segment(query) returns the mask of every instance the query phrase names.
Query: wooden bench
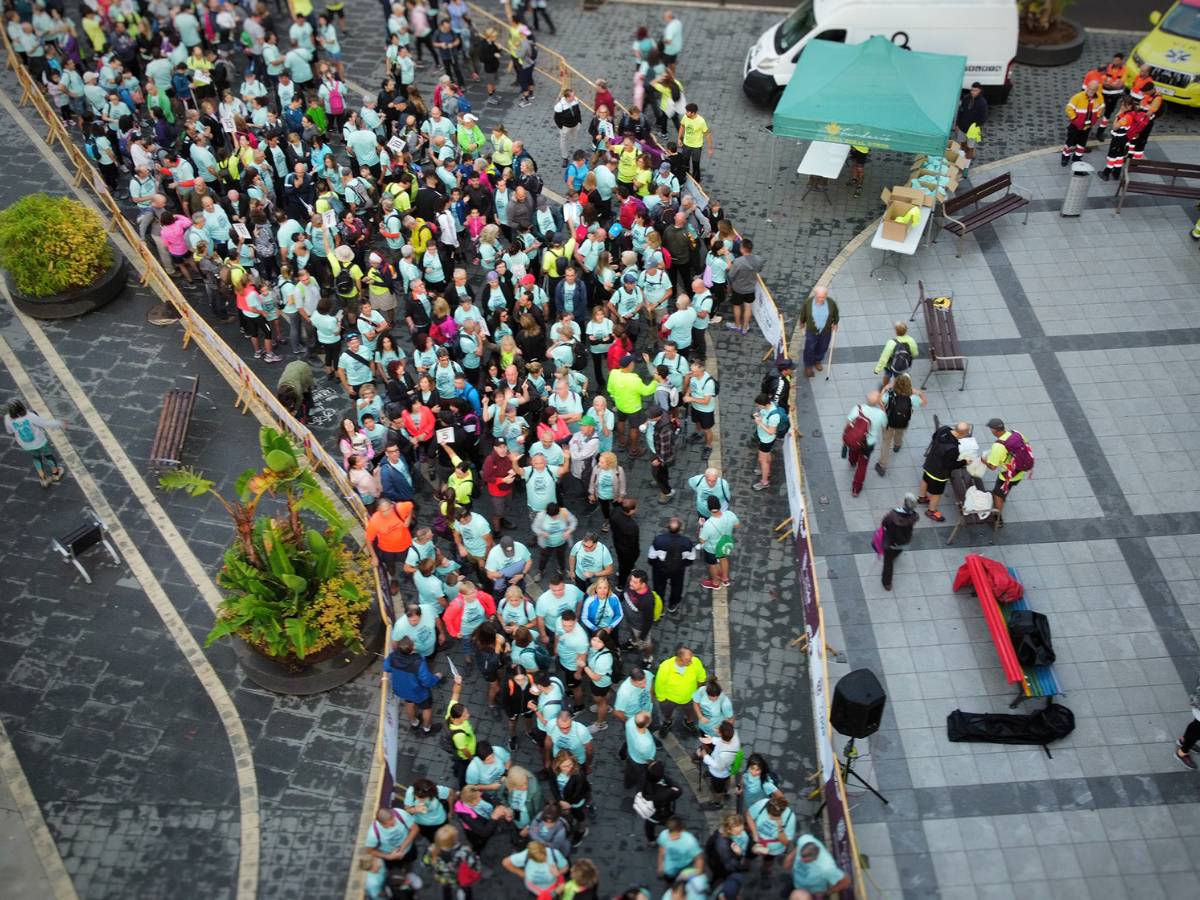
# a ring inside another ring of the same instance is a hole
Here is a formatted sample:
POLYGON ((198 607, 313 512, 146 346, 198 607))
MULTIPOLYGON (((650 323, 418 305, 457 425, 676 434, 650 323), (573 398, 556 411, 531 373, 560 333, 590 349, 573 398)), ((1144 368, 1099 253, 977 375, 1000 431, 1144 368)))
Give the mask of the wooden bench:
POLYGON ((930 357, 930 369, 921 385, 922 390, 934 372, 949 371, 962 371, 960 391, 964 390, 967 371, 967 359, 962 353, 954 322, 953 305, 953 292, 946 291, 941 295, 946 302, 935 305, 936 297, 926 297, 923 281, 918 281, 918 301, 910 317, 910 322, 915 320, 917 310, 922 309, 930 357))
MULTIPOLYGON (((1012 184, 1011 173, 1006 173, 964 192, 960 191, 941 203, 941 217, 944 221, 943 228, 958 237, 956 257, 960 259, 963 239, 971 232, 1027 205, 1032 198, 1028 192, 1012 184), (999 198, 985 205, 980 205, 981 201, 1001 193, 999 198)), ((1029 212, 1026 208, 1024 224, 1027 224, 1029 212)), ((931 242, 937 242, 935 233, 931 242)))
POLYGON ((150 466, 153 471, 160 472, 166 467, 174 467, 180 464, 182 451, 198 391, 198 377, 195 377, 190 389, 171 388, 164 395, 163 405, 150 454, 150 466))
MULTIPOLYGON (((955 498, 958 514, 958 519, 947 541, 948 546, 952 544, 960 529, 964 527, 983 526, 990 529, 989 543, 994 545, 997 530, 1002 526, 1002 511, 994 507, 984 512, 965 512, 964 506, 967 490, 971 485, 983 491, 982 480, 971 475, 963 468, 952 470, 950 477, 950 486, 955 498)), ((935 415, 935 432, 937 419, 935 415)))
POLYGON ((1118 192, 1117 214, 1120 214, 1126 195, 1132 193, 1200 200, 1200 185, 1192 186, 1176 183, 1177 179, 1184 178, 1200 179, 1200 165, 1170 162, 1161 160, 1141 159, 1130 159, 1124 167, 1118 192), (1132 180, 1134 175, 1143 176, 1156 176, 1170 180, 1164 181, 1132 180))
MULTIPOLYGON (((1007 627, 1008 609, 1030 609, 1025 598, 1009 603, 1001 603, 997 601, 989 578, 982 564, 983 556, 968 554, 953 583, 956 591, 968 583, 974 588, 992 641, 996 648, 1002 671, 1007 682, 1018 686, 1018 694, 1008 708, 1015 708, 1026 699, 1036 697, 1051 697, 1060 692, 1057 681, 1050 667, 1033 667, 1027 672, 1019 662, 1007 627)), ((1015 570, 1010 568, 1009 573, 1016 577, 1015 570)))

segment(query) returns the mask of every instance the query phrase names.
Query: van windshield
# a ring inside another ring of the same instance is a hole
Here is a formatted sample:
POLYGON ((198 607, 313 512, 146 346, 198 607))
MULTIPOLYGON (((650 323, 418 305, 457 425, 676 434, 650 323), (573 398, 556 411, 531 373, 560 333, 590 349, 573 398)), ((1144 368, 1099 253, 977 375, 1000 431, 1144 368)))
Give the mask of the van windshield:
POLYGON ((779 55, 787 52, 815 27, 812 0, 802 0, 797 7, 779 26, 775 35, 775 50, 779 55))
POLYGON ((1177 4, 1167 15, 1158 28, 1162 31, 1194 40, 1200 40, 1200 8, 1177 4))

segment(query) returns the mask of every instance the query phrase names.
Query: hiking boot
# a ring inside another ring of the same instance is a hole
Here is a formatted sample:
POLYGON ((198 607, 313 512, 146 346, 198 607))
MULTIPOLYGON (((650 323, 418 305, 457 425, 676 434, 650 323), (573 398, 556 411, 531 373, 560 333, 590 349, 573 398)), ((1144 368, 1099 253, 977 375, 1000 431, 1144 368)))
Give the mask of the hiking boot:
POLYGON ((657 731, 660 736, 666 736, 670 731, 673 725, 673 719, 668 719, 661 724, 657 731))

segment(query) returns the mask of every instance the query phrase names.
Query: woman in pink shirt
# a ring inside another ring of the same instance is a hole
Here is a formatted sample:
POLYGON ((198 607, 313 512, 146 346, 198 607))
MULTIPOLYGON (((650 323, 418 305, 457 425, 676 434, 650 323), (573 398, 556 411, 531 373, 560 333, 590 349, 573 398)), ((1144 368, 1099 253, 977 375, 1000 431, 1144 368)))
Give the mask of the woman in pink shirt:
POLYGON ((192 223, 189 217, 167 212, 161 216, 161 238, 178 272, 182 275, 190 286, 193 282, 193 276, 199 277, 198 270, 191 258, 191 253, 185 236, 192 223))

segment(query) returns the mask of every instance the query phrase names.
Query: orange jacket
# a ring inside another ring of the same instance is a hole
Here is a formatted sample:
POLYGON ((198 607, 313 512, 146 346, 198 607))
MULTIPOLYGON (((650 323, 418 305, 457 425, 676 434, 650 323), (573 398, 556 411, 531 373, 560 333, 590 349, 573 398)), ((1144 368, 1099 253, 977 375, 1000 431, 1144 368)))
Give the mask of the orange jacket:
POLYGON ((1138 102, 1138 109, 1146 113, 1152 119, 1156 118, 1160 111, 1163 103, 1163 97, 1156 91, 1148 94, 1144 93, 1138 102))
POLYGON ((1111 93, 1120 94, 1124 92, 1128 66, 1124 64, 1110 64, 1103 70, 1101 81, 1102 91, 1107 94, 1111 93))
POLYGON ((1131 96, 1136 100, 1141 100, 1146 86, 1153 83, 1152 77, 1139 74, 1135 77, 1130 90, 1131 96))

